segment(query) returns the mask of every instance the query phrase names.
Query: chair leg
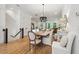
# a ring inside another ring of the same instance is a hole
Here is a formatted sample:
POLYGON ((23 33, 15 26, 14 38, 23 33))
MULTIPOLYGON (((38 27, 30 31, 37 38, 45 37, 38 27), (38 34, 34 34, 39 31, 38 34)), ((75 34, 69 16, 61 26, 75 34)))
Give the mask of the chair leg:
POLYGON ((34 51, 36 55, 36 45, 34 45, 34 51))
POLYGON ((29 43, 29 52, 31 49, 31 45, 29 43))
POLYGON ((34 46, 32 45, 31 44, 30 49, 30 50, 33 55, 34 51, 34 46))
POLYGON ((36 45, 31 45, 30 43, 29 47, 29 51, 30 51, 35 54, 36 54, 36 45))
POLYGON ((43 46, 42 36, 41 39, 41 46, 43 46))

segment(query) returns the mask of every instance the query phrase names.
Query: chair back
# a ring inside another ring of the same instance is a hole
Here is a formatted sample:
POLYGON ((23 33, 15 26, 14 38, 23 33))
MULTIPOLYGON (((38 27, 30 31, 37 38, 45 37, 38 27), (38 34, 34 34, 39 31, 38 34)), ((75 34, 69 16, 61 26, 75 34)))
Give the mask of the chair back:
POLYGON ((50 45, 51 47, 52 43, 52 35, 53 31, 50 31, 50 34, 42 38, 43 40, 43 44, 50 45))
POLYGON ((49 36, 50 42, 51 40, 51 46, 52 44, 53 39, 54 41, 53 36, 53 31, 51 31, 49 36))
POLYGON ((72 45, 75 38, 75 33, 71 32, 70 31, 67 35, 67 39, 68 41, 66 47, 66 48, 69 52, 70 53, 71 53, 72 45))
POLYGON ((29 31, 28 34, 29 39, 31 40, 35 40, 35 33, 31 31, 29 31))
POLYGON ((75 54, 79 54, 79 33, 78 32, 74 33, 76 34, 75 40, 74 40, 72 48, 72 52, 70 53, 75 54))

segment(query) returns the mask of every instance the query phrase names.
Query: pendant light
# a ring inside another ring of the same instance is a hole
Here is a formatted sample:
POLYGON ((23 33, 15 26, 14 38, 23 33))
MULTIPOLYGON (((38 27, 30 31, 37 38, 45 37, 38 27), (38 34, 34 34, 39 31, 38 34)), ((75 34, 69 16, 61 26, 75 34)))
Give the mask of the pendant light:
POLYGON ((40 17, 40 21, 42 22, 46 22, 47 20, 47 18, 44 14, 44 4, 42 4, 43 8, 43 16, 40 17))

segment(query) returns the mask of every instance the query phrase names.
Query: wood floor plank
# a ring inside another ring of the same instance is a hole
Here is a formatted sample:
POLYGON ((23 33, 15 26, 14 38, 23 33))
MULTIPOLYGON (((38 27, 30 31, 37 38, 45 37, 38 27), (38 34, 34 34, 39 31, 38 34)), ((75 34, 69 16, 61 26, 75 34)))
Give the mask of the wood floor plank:
POLYGON ((29 42, 28 37, 25 36, 23 39, 19 39, 12 42, 10 42, 7 44, 0 44, 0 54, 36 54, 34 53, 38 54, 50 54, 52 49, 51 46, 47 46, 47 45, 40 46, 40 45, 36 47, 36 51, 37 52, 33 52, 35 51, 35 49, 31 48, 33 49, 29 50, 29 42))

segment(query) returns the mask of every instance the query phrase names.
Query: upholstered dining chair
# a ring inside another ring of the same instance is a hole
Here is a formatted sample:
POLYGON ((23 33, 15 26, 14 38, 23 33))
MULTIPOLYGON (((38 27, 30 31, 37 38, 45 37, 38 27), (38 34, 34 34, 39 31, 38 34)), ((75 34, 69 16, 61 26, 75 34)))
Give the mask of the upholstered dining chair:
POLYGON ((72 49, 73 41, 75 38, 75 33, 71 32, 70 32, 67 34, 68 35, 63 38, 63 36, 60 42, 54 41, 52 45, 52 53, 55 54, 71 54, 72 49))
POLYGON ((38 37, 37 39, 36 36, 34 32, 30 31, 28 32, 29 42, 29 47, 31 50, 31 44, 34 48, 36 52, 36 45, 42 42, 41 41, 38 37))
POLYGON ((52 45, 53 37, 52 38, 53 34, 52 36, 53 32, 54 31, 50 31, 50 34, 47 36, 43 37, 43 44, 45 44, 51 46, 52 45))

